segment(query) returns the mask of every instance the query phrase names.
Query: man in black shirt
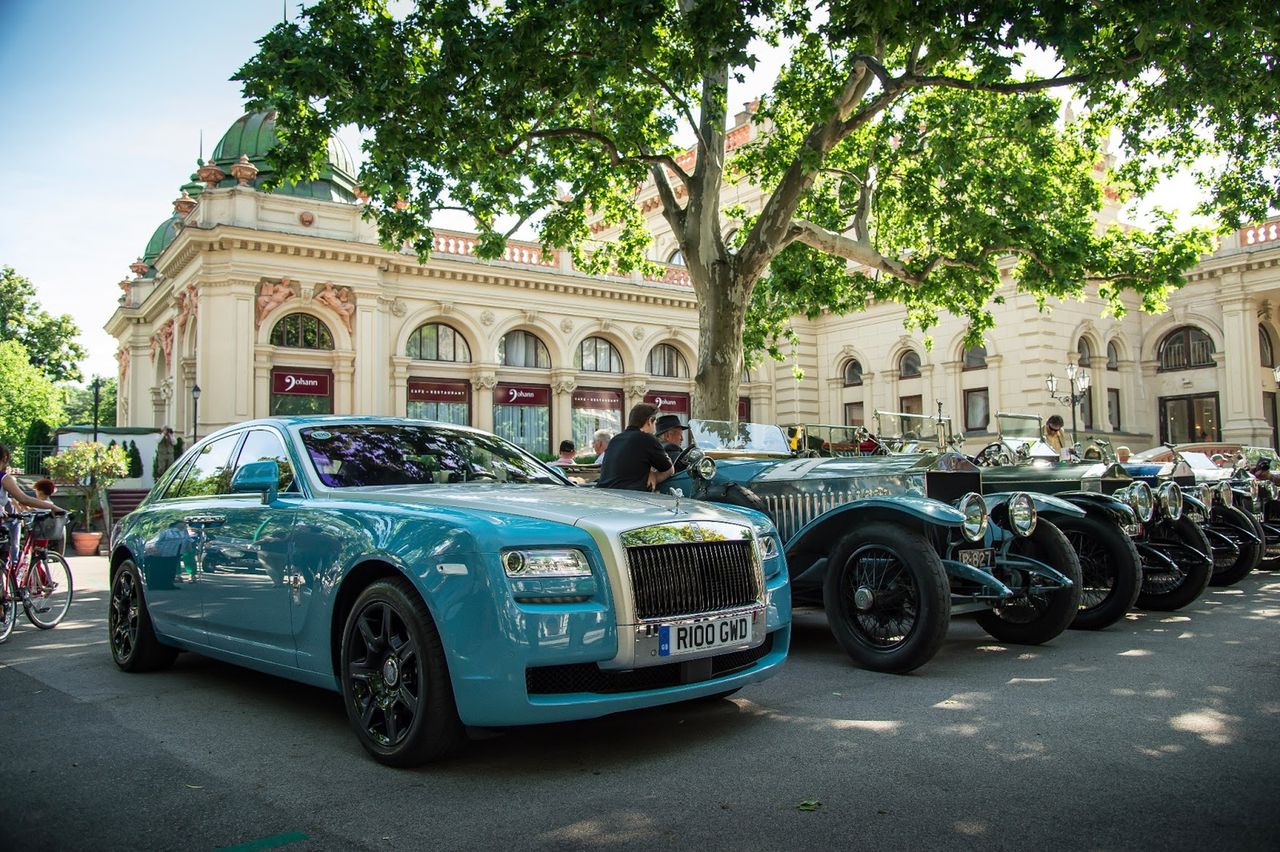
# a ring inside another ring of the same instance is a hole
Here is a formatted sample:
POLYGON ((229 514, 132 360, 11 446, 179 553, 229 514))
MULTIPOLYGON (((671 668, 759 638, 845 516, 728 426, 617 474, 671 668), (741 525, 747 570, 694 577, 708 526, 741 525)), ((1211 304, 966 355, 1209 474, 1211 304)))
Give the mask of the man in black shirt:
POLYGON ((638 403, 629 413, 627 428, 613 437, 609 443, 597 487, 643 491, 655 491, 657 485, 671 476, 674 470, 671 460, 654 434, 657 408, 649 403, 638 403))

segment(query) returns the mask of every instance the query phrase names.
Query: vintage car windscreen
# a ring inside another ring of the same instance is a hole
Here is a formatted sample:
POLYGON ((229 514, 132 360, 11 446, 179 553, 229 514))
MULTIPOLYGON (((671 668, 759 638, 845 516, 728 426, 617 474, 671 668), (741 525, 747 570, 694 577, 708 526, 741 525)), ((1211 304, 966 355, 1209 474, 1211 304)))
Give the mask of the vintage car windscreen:
POLYGON ((358 423, 354 424, 329 424, 301 429, 302 443, 321 482, 329 488, 481 482, 539 483, 565 485, 565 480, 554 475, 521 450, 490 435, 451 429, 444 426, 409 424, 358 423))
POLYGON ((703 450, 732 451, 755 454, 766 454, 791 455, 790 445, 784 430, 778 425, 705 420, 690 420, 689 426, 693 445, 703 450))
POLYGON ((874 414, 877 426, 877 434, 883 437, 897 437, 912 441, 936 442, 939 430, 939 419, 944 430, 944 434, 949 438, 952 433, 951 420, 948 416, 940 418, 930 415, 883 411, 877 410, 874 414))
POLYGON ((1043 433, 1040 417, 1033 415, 1025 415, 1001 413, 997 412, 996 417, 999 433, 1004 438, 1016 438, 1039 439, 1043 433))

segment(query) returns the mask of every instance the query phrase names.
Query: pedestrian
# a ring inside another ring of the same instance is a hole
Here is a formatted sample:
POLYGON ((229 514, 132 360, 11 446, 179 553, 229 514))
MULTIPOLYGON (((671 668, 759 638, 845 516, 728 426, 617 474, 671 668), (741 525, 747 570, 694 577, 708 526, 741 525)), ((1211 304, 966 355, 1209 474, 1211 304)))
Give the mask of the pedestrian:
POLYGON ((1131 451, 1129 447, 1122 445, 1117 447, 1116 452, 1116 458, 1118 462, 1123 463, 1129 462, 1131 455, 1131 451))
MULTIPOLYGON (((656 434, 668 456, 674 465, 684 449, 683 442, 685 428, 676 414, 665 414, 657 418, 656 425, 656 434)), ((681 471, 685 465, 681 465, 676 468, 676 472, 681 471)))
POLYGON ((10 451, 6 445, 0 443, 0 488, 4 494, 0 498, 5 504, 6 514, 4 526, 8 533, 8 557, 10 564, 18 559, 20 544, 20 526, 17 518, 12 515, 12 506, 50 510, 56 514, 64 514, 65 510, 46 499, 29 497, 19 485, 15 477, 9 471, 10 451))
POLYGON ((613 431, 607 428, 598 429, 593 435, 592 445, 595 456, 595 464, 599 465, 603 464, 605 454, 610 442, 614 435, 613 431))
POLYGON ((654 434, 656 426, 656 406, 643 402, 634 406, 629 413, 627 428, 611 439, 597 487, 642 491, 655 491, 658 484, 670 477, 675 472, 671 460, 654 434))
POLYGON ((1047 444, 1060 454, 1066 448, 1065 439, 1063 433, 1063 418, 1056 414, 1049 417, 1045 423, 1043 439, 1047 444))
POLYGON ((575 445, 573 440, 561 440, 559 447, 559 457, 548 464, 553 466, 570 466, 576 464, 575 455, 575 445))
POLYGON ((153 473, 153 477, 157 482, 175 460, 175 442, 173 429, 166 425, 163 429, 156 451, 153 473))

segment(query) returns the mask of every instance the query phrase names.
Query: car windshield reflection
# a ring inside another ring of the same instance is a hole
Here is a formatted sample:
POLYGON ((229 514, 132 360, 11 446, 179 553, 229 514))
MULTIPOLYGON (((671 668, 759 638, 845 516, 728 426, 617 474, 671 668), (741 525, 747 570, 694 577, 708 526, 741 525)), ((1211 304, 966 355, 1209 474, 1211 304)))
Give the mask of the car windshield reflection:
POLYGON ((302 429, 300 433, 310 461, 320 481, 328 488, 347 488, 425 484, 457 484, 481 481, 567 485, 564 479, 555 475, 522 450, 493 436, 431 424, 356 423, 352 424, 332 424, 302 429))
POLYGON ((694 419, 690 421, 689 427, 693 440, 693 445, 705 451, 727 451, 756 454, 771 454, 790 455, 790 446, 785 433, 780 426, 772 424, 745 423, 694 419))

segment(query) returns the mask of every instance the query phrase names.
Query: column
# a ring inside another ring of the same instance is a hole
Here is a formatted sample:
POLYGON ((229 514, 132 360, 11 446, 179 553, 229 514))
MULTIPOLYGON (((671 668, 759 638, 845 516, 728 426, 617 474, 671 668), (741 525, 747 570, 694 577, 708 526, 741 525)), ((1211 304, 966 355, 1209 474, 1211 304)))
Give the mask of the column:
POLYGON ((371 412, 356 412, 354 408, 356 401, 354 395, 354 380, 356 356, 355 351, 338 351, 334 360, 334 414, 373 413, 371 412))
POLYGON ((1223 276, 1224 292, 1220 302, 1223 312, 1224 351, 1219 376, 1223 397, 1220 401, 1223 441, 1257 445, 1270 445, 1271 431, 1264 417, 1262 391, 1258 379, 1260 358, 1255 298, 1241 291, 1243 285, 1241 273, 1229 273, 1223 276))
POLYGON ((256 346, 254 350, 253 387, 253 417, 266 417, 271 415, 270 406, 272 355, 270 345, 256 346))
POLYGON ((844 380, 843 375, 835 375, 827 379, 828 390, 826 406, 819 413, 820 422, 831 424, 842 424, 844 420, 844 380))
POLYGON ((389 407, 395 417, 407 417, 407 380, 411 359, 405 356, 394 355, 390 358, 391 370, 390 392, 392 396, 389 407))
MULTIPOLYGON (((966 426, 965 421, 964 396, 961 378, 963 362, 959 360, 951 360, 942 363, 944 377, 942 390, 938 397, 943 403, 942 412, 943 416, 950 416, 952 421, 952 432, 962 434, 966 426)), ((930 405, 930 401, 926 399, 925 414, 929 416, 937 416, 936 404, 930 405)))
POLYGON ((561 440, 572 440, 573 433, 572 408, 573 393, 576 388, 577 370, 556 369, 551 371, 551 443, 552 449, 556 450, 561 440))
POLYGON ((492 433, 494 426, 493 397, 493 390, 497 382, 496 365, 478 365, 472 369, 471 383, 473 390, 473 420, 475 427, 492 433))

